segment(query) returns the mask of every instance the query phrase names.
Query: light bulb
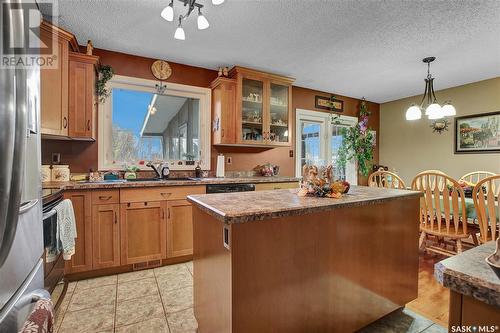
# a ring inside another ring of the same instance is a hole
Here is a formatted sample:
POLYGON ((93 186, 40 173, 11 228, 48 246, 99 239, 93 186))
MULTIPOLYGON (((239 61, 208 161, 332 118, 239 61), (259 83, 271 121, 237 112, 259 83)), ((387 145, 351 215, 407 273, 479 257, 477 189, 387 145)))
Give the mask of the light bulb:
POLYGON ((183 26, 178 26, 178 27, 175 32, 174 37, 176 39, 181 40, 185 40, 185 33, 182 27, 183 26))
POLYGON ((417 120, 421 118, 422 114, 420 107, 416 106, 417 105, 413 105, 409 107, 406 112, 406 120, 417 120))
POLYGON ((171 2, 168 6, 163 9, 161 13, 161 17, 170 22, 172 22, 174 18, 173 2, 171 2))
POLYGON ((219 5, 223 3, 225 1, 223 0, 212 0, 212 4, 217 5, 219 5))
POLYGON ((456 111, 455 107, 448 102, 442 107, 442 112, 444 116, 454 116, 456 115, 456 111))
POLYGON ((199 30, 203 30, 208 28, 209 27, 209 23, 205 17, 199 12, 197 20, 197 25, 199 30))
POLYGON ((426 110, 426 114, 428 117, 428 119, 438 119, 443 118, 443 115, 442 108, 439 104, 435 103, 433 103, 429 105, 426 110))

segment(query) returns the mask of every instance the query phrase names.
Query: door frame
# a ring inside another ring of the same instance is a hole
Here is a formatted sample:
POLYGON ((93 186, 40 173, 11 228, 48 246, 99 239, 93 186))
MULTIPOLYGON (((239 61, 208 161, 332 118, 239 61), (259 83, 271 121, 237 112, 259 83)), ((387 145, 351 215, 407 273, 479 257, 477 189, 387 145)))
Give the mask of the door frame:
MULTIPOLYGON (((322 135, 320 138, 320 151, 322 156, 329 156, 331 149, 331 143, 329 139, 332 131, 332 126, 336 125, 340 122, 341 125, 350 126, 355 126, 358 122, 358 118, 352 116, 340 115, 334 122, 332 118, 333 114, 325 112, 296 108, 295 125, 295 131, 296 135, 295 146, 296 155, 295 162, 295 171, 296 177, 302 177, 302 168, 300 159, 301 153, 301 139, 299 138, 300 132, 300 121, 302 120, 320 123, 321 125, 322 135)), ((354 184, 357 184, 357 172, 346 173, 346 177, 348 181, 354 184)), ((347 161, 348 163, 352 163, 355 168, 356 163, 347 161)))

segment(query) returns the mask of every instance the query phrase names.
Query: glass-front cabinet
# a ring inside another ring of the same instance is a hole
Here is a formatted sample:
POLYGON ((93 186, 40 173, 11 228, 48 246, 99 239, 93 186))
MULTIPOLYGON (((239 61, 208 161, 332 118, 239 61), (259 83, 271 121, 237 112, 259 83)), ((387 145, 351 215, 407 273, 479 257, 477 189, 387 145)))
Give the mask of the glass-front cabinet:
POLYGON ((293 79, 272 74, 257 71, 237 66, 230 71, 230 76, 236 79, 237 92, 236 111, 236 143, 246 145, 288 146, 291 144, 291 128, 290 124, 291 112, 291 86, 293 79))

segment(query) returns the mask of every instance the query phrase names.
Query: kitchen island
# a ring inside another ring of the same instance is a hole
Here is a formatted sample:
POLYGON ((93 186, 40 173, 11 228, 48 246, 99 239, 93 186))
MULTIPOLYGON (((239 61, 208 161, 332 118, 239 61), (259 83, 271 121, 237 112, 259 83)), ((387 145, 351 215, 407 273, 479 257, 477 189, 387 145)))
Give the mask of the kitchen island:
POLYGON ((353 186, 348 194, 339 199, 304 197, 298 197, 295 190, 284 190, 187 196, 193 204, 194 266, 194 309, 201 333, 224 332, 352 332, 403 306, 417 297, 418 273, 418 217, 420 192, 353 186))

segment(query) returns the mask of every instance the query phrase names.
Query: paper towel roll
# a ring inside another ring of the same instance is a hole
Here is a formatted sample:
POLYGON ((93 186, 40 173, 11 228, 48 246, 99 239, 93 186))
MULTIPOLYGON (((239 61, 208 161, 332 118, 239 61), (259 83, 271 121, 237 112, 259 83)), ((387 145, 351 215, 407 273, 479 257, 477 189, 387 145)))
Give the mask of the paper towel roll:
POLYGON ((221 177, 221 178, 225 177, 225 159, 224 155, 220 154, 217 157, 216 178, 217 177, 221 177))

